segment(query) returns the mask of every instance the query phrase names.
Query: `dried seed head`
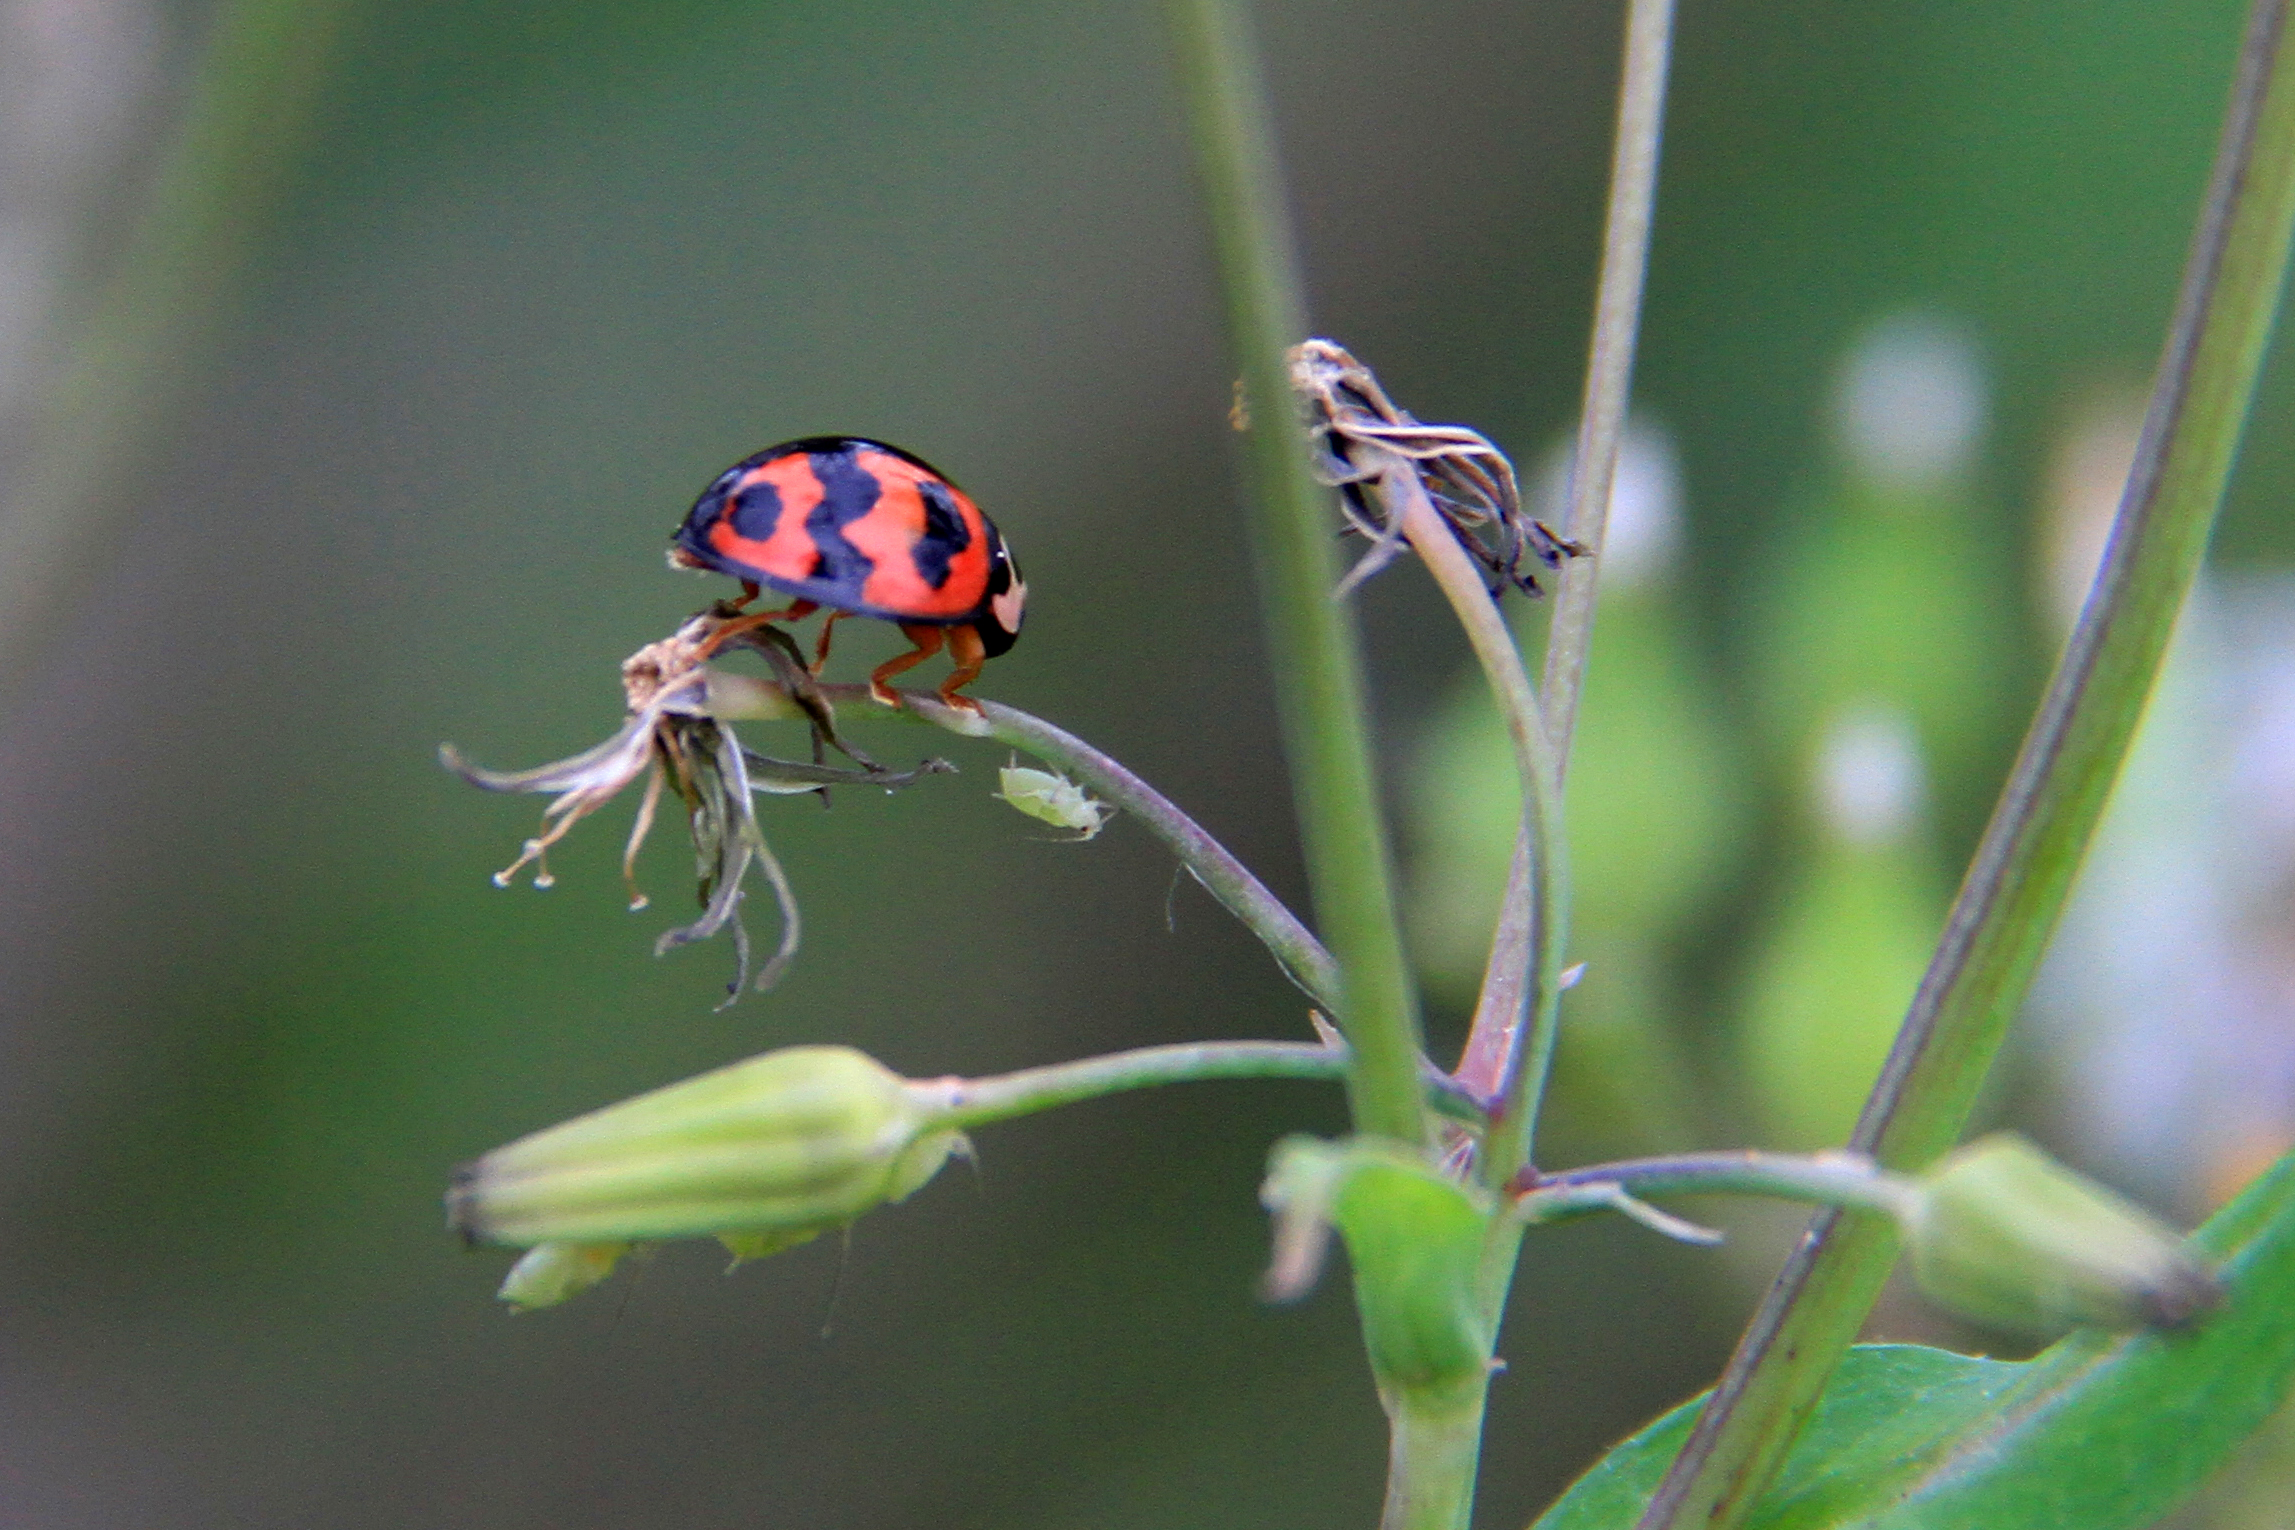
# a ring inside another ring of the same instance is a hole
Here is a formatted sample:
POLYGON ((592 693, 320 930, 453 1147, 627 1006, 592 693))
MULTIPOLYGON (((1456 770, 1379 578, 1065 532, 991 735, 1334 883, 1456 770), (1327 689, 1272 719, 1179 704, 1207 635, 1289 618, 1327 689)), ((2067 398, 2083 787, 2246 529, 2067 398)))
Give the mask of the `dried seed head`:
POLYGON ((1512 464, 1486 437, 1466 427, 1423 424, 1391 402, 1369 369, 1334 342, 1314 338, 1289 352, 1292 385, 1307 405, 1310 427, 1322 448, 1321 474, 1338 491, 1351 528, 1374 543, 1339 585, 1342 596, 1387 565, 1405 549, 1400 513, 1369 487, 1396 457, 1411 463, 1428 495, 1465 550, 1487 569, 1494 597, 1510 586, 1534 597, 1542 592, 1533 571, 1524 567, 1525 559, 1550 569, 1586 550, 1525 513, 1512 464))
MULTIPOLYGON (((765 840, 753 806, 753 795, 819 792, 834 784, 874 785, 891 790, 954 767, 931 759, 910 771, 890 771, 850 750, 863 767, 852 770, 772 759, 743 748, 728 724, 708 714, 712 671, 703 663, 727 618, 715 610, 690 620, 670 637, 648 645, 625 661, 620 672, 630 709, 620 729, 601 744, 565 760, 522 772, 493 772, 472 765, 449 745, 439 749, 444 766, 486 791, 551 793, 540 834, 526 841, 518 858, 492 878, 507 887, 518 871, 532 864, 537 889, 555 885, 545 856, 573 827, 642 777, 647 781, 622 863, 632 910, 649 904, 635 884, 635 864, 665 791, 673 789, 685 806, 696 859, 700 919, 660 936, 656 954, 733 928, 738 956, 727 1004, 749 987, 748 941, 739 914, 745 880, 753 869, 762 874, 780 906, 782 936, 775 953, 756 976, 756 987, 771 987, 796 954, 801 921, 790 886, 765 840)), ((800 710, 826 739, 843 747, 817 693, 800 710)), ((753 643, 771 659, 786 656, 753 643)))

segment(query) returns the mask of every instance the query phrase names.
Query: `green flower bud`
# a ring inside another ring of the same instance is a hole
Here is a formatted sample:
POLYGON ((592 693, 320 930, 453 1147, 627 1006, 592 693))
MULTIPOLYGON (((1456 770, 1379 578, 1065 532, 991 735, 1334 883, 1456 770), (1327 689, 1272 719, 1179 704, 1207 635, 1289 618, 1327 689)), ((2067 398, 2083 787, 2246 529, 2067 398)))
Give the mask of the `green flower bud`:
POLYGON ((791 1245, 912 1193, 963 1143, 927 1088, 911 1085, 861 1052, 840 1046, 779 1049, 636 1097, 521 1139, 461 1168, 448 1195, 449 1224, 471 1241, 515 1246, 612 1244, 690 1236, 723 1237, 739 1258, 791 1245))
POLYGON ((1904 1218, 1914 1276, 1931 1298, 1980 1321, 2009 1329, 2044 1332, 2075 1324, 2120 1328, 2181 1325, 2219 1301, 2219 1282, 2181 1238, 2137 1207, 2061 1166, 2022 1138, 2003 1133, 1983 1138, 1941 1159, 1919 1178, 1919 1194, 1904 1218))
POLYGON ((626 1243, 584 1244, 566 1243, 543 1243, 531 1249, 515 1263, 499 1290, 499 1297, 521 1312, 554 1306, 606 1279, 631 1246, 626 1243))

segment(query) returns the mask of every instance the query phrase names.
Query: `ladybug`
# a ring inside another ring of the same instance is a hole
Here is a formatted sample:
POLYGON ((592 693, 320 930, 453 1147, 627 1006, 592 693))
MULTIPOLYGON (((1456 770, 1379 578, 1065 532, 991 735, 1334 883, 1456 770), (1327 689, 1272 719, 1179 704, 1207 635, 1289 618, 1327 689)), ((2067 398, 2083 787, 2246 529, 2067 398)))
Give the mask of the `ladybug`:
POLYGON ((977 713, 977 703, 957 693, 978 676, 984 662, 1011 649, 1022 626, 1026 585, 999 532, 972 500, 930 464, 899 448, 866 438, 820 435, 787 442, 760 451, 724 471, 709 485, 674 534, 668 560, 675 567, 715 571, 741 580, 744 606, 767 586, 793 598, 785 609, 748 615, 718 632, 716 641, 772 621, 794 621, 828 608, 815 650, 814 671, 826 662, 834 623, 849 614, 895 622, 915 647, 877 667, 869 679, 873 698, 890 707, 900 703, 887 681, 946 647, 956 667, 938 690, 944 703, 977 713))

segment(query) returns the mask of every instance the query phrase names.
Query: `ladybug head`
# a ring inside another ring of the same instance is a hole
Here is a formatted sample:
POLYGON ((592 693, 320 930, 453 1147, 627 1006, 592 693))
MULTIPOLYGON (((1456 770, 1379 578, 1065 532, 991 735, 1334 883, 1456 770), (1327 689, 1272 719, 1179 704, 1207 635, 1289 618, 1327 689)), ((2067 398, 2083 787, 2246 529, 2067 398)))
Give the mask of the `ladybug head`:
POLYGON ((988 657, 998 657, 1013 648, 1023 623, 1027 585, 1000 534, 992 524, 987 526, 990 560, 985 601, 973 624, 988 657))

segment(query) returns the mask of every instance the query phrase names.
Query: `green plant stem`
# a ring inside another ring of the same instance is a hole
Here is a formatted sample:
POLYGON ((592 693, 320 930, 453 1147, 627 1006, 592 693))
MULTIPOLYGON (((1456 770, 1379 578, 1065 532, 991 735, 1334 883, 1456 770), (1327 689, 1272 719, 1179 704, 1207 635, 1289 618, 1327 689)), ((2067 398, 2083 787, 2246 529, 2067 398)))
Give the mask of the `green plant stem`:
MULTIPOLYGON (((1503 1184, 1527 1161, 1556 1031, 1567 892, 1552 758, 1544 738, 1537 699, 1513 639, 1480 573, 1429 498, 1414 462, 1398 455, 1358 444, 1359 465, 1377 469, 1378 493, 1454 609, 1507 723, 1523 794, 1523 829, 1537 875, 1518 930, 1528 976, 1527 995, 1519 979, 1497 997, 1485 988, 1455 1081, 1493 1110, 1476 1161, 1477 1177, 1492 1188, 1503 1184)), ((1393 1433, 1386 1524, 1462 1528, 1469 1523, 1487 1383, 1485 1376, 1467 1398, 1431 1411, 1407 1398, 1388 1401, 1393 1433)), ((1495 1345, 1525 1223, 1510 1220, 1493 1229, 1483 1298, 1485 1331, 1495 1345)), ((1494 935, 1494 947, 1510 940, 1503 925, 1494 935)))
POLYGON ((1469 1530, 1484 1414, 1484 1389, 1476 1388, 1471 1401, 1452 1408, 1396 1399, 1388 1404, 1391 1423, 1389 1487, 1380 1530, 1469 1530))
MULTIPOLYGON (((1575 719, 1591 637, 1611 489, 1626 416, 1653 214, 1671 36, 1673 0, 1632 0, 1628 7, 1610 190, 1580 426, 1573 455, 1565 533, 1588 551, 1559 569, 1541 689, 1544 727, 1557 798, 1566 780, 1575 719)), ((1461 1075, 1488 1076, 1502 1056, 1497 1041, 1503 1027, 1507 1053, 1531 1006, 1524 989, 1535 953, 1531 933, 1539 865, 1529 805, 1526 801, 1466 1055, 1461 1062, 1461 1075)), ((1524 1154, 1534 1150, 1534 1139, 1525 1135, 1524 1154)))
POLYGON ((13 702, 39 648, 79 608, 129 514, 150 489, 149 472, 167 410, 198 374, 198 362, 221 329, 264 222, 308 140, 310 126, 351 7, 347 0, 229 0, 213 14, 206 51, 178 124, 156 168, 146 207, 109 282, 98 291, 35 428, 30 469, 0 515, 0 703, 13 702))
POLYGON ((1673 0, 1631 0, 1628 11, 1608 207, 1580 424, 1573 453, 1565 533, 1589 551, 1557 570, 1557 591, 1544 667, 1545 730, 1555 749, 1558 779, 1564 776, 1591 638, 1603 542, 1619 450, 1627 415, 1653 216, 1670 50, 1673 0))
MULTIPOLYGON (((822 696, 839 705, 839 719, 922 721, 968 737, 993 739, 1066 771, 1107 801, 1135 817, 1170 848, 1190 873, 1268 948, 1306 994, 1327 1009, 1336 1009, 1337 964, 1304 924, 1230 852, 1182 810, 1110 756, 1040 718, 994 701, 983 701, 978 714, 951 707, 928 691, 901 691, 905 706, 896 711, 872 703, 864 685, 820 685, 822 696)), ((802 720, 804 715, 777 682, 712 667, 707 674, 707 710, 723 720, 802 720)))
POLYGON ((1249 420, 1247 440, 1253 483, 1251 522, 1272 664, 1316 914, 1340 969, 1341 1001, 1334 1015, 1354 1049, 1350 1102, 1356 1131, 1421 1144, 1428 1136, 1416 1078, 1420 1039, 1415 990, 1405 962, 1393 896, 1383 815, 1371 768, 1360 656, 1349 610, 1331 597, 1338 572, 1331 497, 1312 472, 1308 442, 1291 399, 1285 352, 1307 336, 1292 240, 1281 198, 1271 123, 1253 50, 1237 8, 1224 0, 1175 0, 1168 6, 1182 96, 1201 175, 1249 420))
POLYGON ((1516 1202, 1517 1213, 1535 1225, 1615 1208, 1609 1192, 1621 1189, 1640 1199, 1685 1194, 1736 1194, 1861 1208, 1901 1216, 1919 1193, 1911 1181, 1879 1169, 1871 1160, 1848 1154, 1802 1156, 1745 1151, 1664 1156, 1594 1165, 1540 1177, 1516 1202))
MULTIPOLYGON (((986 1078, 919 1081, 915 1087, 928 1091, 956 1129, 969 1129, 1134 1089, 1226 1079, 1280 1079, 1344 1081, 1349 1057, 1344 1045, 1267 1041, 1224 1041, 1156 1046, 1055 1064, 986 1078)), ((1479 1126, 1481 1112, 1430 1066, 1422 1069, 1423 1089, 1432 1108, 1479 1126)))
POLYGON ((1534 893, 1527 906, 1528 1004, 1486 996, 1478 1008, 1458 1076, 1461 1083, 1491 1104, 1494 1122, 1477 1162, 1480 1179, 1493 1187, 1507 1182, 1528 1159, 1556 1035, 1567 896, 1555 763, 1543 731, 1539 703, 1511 634, 1475 565, 1430 500, 1413 462, 1394 454, 1358 446, 1365 467, 1377 466, 1379 493, 1454 609, 1502 713, 1514 748, 1524 803, 1523 829, 1536 871, 1534 893))
MULTIPOLYGON (((2046 944, 2133 733, 2182 604, 2202 561, 2280 297, 2295 211, 2295 68, 2286 45, 2287 0, 2258 0, 2251 13, 2227 118, 2140 445, 2103 565, 1947 921, 1947 929, 1851 1142, 1887 1167, 1918 1166, 1956 1139, 2046 944)), ((1641 1523, 1643 1530, 1726 1530, 1744 1523, 1876 1297, 1896 1248, 1890 1224, 1867 1214, 1822 1213, 1771 1291, 1641 1523)))

